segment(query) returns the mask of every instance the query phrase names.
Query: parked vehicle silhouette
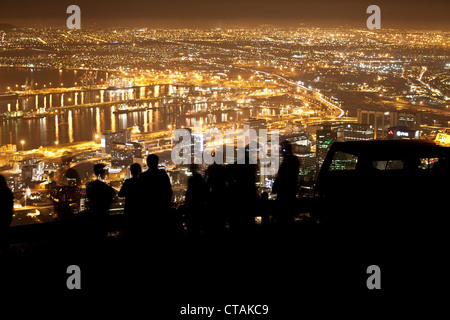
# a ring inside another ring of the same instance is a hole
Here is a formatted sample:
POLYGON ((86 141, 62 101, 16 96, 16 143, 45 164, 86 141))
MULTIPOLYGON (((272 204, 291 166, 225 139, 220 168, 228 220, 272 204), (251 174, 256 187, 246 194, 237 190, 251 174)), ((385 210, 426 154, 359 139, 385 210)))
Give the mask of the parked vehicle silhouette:
POLYGON ((439 145, 435 141, 423 140, 337 142, 332 145, 318 175, 315 192, 318 200, 315 209, 316 216, 320 223, 343 232, 355 232, 360 234, 399 237, 400 234, 412 236, 447 225, 448 214, 443 210, 450 187, 447 182, 450 175, 450 148, 439 145))

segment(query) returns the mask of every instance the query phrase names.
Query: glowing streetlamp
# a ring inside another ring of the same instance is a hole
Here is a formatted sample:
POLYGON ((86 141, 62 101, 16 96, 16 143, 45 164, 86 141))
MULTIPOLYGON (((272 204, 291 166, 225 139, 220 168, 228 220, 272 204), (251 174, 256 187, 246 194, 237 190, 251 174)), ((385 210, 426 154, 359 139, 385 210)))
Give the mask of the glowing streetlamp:
POLYGON ((26 141, 22 140, 20 142, 22 146, 22 151, 24 151, 24 146, 25 142, 26 141))

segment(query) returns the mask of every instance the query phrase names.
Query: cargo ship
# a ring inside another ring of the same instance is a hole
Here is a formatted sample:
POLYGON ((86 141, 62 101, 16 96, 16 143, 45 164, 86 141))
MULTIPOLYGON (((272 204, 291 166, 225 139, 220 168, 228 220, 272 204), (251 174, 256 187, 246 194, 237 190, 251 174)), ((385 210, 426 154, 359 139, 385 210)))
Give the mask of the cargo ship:
POLYGON ((33 113, 29 113, 29 114, 23 116, 22 119, 27 120, 36 120, 44 118, 44 115, 41 115, 33 113))
POLYGON ((112 112, 115 114, 124 114, 129 113, 143 111, 145 111, 149 108, 145 106, 121 106, 118 108, 119 109, 112 112))

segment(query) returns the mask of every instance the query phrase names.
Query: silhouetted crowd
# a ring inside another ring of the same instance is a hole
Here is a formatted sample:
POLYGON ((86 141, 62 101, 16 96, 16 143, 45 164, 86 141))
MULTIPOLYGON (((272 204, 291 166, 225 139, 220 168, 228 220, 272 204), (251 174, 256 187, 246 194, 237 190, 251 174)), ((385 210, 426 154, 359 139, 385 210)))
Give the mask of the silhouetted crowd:
POLYGON ((290 144, 282 144, 283 158, 273 189, 278 195, 276 206, 272 208, 266 192, 258 195, 256 182, 257 174, 257 165, 249 164, 248 155, 245 164, 222 165, 214 163, 207 168, 203 177, 198 171, 198 165, 191 164, 184 205, 176 213, 171 207, 172 188, 167 173, 163 170, 158 170, 158 157, 154 155, 149 155, 147 160, 148 170, 142 174, 140 164, 133 164, 130 168, 132 178, 126 180, 119 193, 119 197, 125 197, 125 212, 129 235, 156 233, 166 233, 181 227, 177 222, 181 214, 188 233, 192 235, 205 234, 215 236, 221 236, 227 229, 234 234, 248 234, 255 230, 256 225, 255 216, 261 216, 263 225, 269 224, 269 215, 281 225, 289 225, 293 222, 295 201, 298 191, 299 160, 291 153, 290 144))
MULTIPOLYGON (((282 144, 283 158, 272 191, 277 194, 277 201, 269 201, 267 192, 258 195, 257 186, 257 166, 249 163, 247 152, 245 164, 222 165, 214 163, 206 169, 204 176, 198 172, 198 165, 191 165, 184 205, 176 210, 171 203, 173 192, 169 177, 165 170, 158 169, 159 157, 153 153, 147 157, 147 170, 143 173, 140 165, 135 163, 130 166, 131 178, 125 180, 117 196, 125 198, 123 231, 127 239, 140 240, 151 238, 159 239, 177 234, 184 234, 186 229, 189 235, 198 235, 221 236, 226 232, 237 235, 248 235, 255 231, 256 227, 255 217, 261 217, 263 227, 269 224, 269 219, 281 226, 288 226, 294 221, 295 201, 298 191, 299 160, 291 153, 290 144, 282 144)), ((100 163, 94 166, 95 180, 86 185, 87 204, 88 210, 84 216, 85 234, 91 241, 103 239, 107 231, 107 218, 116 193, 114 189, 105 182, 106 170, 105 165, 100 163)), ((0 175, 0 204, 3 209, 0 218, 0 238, 2 252, 8 247, 8 232, 12 218, 13 196, 4 178, 0 175)))

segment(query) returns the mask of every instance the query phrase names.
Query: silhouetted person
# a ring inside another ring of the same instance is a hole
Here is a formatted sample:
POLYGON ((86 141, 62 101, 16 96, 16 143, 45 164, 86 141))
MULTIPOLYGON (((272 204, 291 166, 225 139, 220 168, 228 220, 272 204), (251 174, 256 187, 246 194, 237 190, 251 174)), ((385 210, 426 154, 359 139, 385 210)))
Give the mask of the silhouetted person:
POLYGON ((89 214, 89 230, 90 236, 99 237, 103 237, 105 233, 105 226, 107 214, 115 195, 114 189, 104 182, 104 180, 106 175, 105 164, 96 164, 94 167, 94 173, 97 179, 89 183, 86 187, 86 191, 88 200, 89 214))
POLYGON ((200 231, 205 229, 205 210, 207 194, 207 187, 204 179, 201 174, 197 172, 197 164, 192 164, 190 168, 192 175, 188 180, 188 186, 185 197, 185 211, 186 221, 189 233, 196 234, 200 233, 200 231))
POLYGON ((279 223, 284 224, 292 223, 294 214, 296 197, 299 190, 298 181, 300 164, 298 158, 292 154, 291 144, 288 142, 283 142, 281 145, 281 150, 283 155, 283 159, 280 165, 277 176, 272 187, 272 192, 277 194, 277 200, 279 209, 277 213, 277 219, 279 223))
POLYGON ((125 199, 124 211, 125 221, 125 225, 126 231, 133 232, 134 226, 138 221, 137 217, 139 214, 139 184, 138 177, 142 172, 141 164, 135 163, 130 166, 130 170, 132 177, 125 180, 118 194, 119 197, 124 197, 125 199))
POLYGON ((13 203, 14 199, 13 194, 7 185, 5 178, 0 174, 0 252, 3 254, 9 252, 9 234, 10 226, 12 221, 13 213, 13 203))
POLYGON ((255 228, 255 212, 257 208, 258 201, 258 197, 256 185, 256 164, 250 164, 249 151, 246 147, 245 160, 245 164, 241 164, 237 163, 228 167, 229 171, 229 191, 231 208, 229 209, 230 215, 229 221, 230 225, 230 229, 233 233, 242 235, 247 234, 255 228))
POLYGON ((226 172, 226 167, 220 164, 214 163, 207 168, 205 174, 207 191, 205 225, 206 230, 209 234, 216 235, 220 235, 225 229, 227 208, 228 204, 228 196, 226 172))
POLYGON ((142 222, 142 232, 147 234, 150 236, 157 236, 168 232, 170 227, 171 219, 169 211, 173 192, 168 174, 163 170, 158 169, 159 156, 152 154, 147 157, 148 170, 140 174, 138 181, 139 181, 140 197, 139 205, 140 219, 142 222))
POLYGON ((65 182, 69 185, 73 185, 78 186, 81 184, 81 180, 79 174, 74 168, 70 168, 68 164, 67 167, 66 165, 67 169, 63 175, 63 176, 62 180, 65 182))
POLYGON ((138 176, 142 173, 142 169, 139 163, 135 163, 130 166, 130 170, 132 177, 125 180, 118 194, 119 197, 125 197, 124 214, 128 216, 135 214, 136 209, 138 200, 138 176))

